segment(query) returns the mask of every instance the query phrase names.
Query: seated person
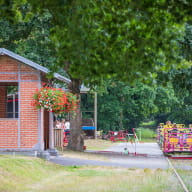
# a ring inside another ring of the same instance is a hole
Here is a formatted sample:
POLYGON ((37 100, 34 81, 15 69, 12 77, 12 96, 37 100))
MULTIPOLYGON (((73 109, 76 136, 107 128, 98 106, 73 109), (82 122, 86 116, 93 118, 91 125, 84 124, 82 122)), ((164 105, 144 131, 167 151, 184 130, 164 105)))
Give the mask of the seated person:
POLYGON ((56 120, 55 128, 57 129, 61 129, 62 127, 61 122, 58 120, 56 120))
POLYGON ((70 123, 68 119, 65 121, 65 132, 68 132, 69 135, 70 129, 70 123))

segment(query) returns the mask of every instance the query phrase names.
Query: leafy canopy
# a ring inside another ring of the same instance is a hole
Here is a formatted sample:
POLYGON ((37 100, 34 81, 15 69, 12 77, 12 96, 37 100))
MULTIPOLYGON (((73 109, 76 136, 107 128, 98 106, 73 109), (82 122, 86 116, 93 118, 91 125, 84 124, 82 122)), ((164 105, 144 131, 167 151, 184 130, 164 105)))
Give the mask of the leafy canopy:
POLYGON ((173 1, 159 0, 156 1, 152 0, 141 1, 137 0, 97 0, 99 1, 91 0, 48 0, 44 1, 38 0, 29 0, 15 1, 12 5, 2 0, 4 9, 1 14, 8 15, 15 15, 21 19, 21 15, 19 13, 20 7, 28 2, 33 7, 32 11, 41 14, 47 10, 52 16, 51 38, 54 43, 53 49, 57 57, 57 65, 66 70, 71 77, 82 80, 86 83, 97 83, 104 78, 116 78, 121 80, 132 81, 137 78, 153 77, 152 73, 161 70, 165 70, 179 62, 177 55, 177 44, 175 40, 179 37, 183 30, 182 26, 183 22, 191 19, 191 15, 192 5, 190 0, 177 0, 173 1))

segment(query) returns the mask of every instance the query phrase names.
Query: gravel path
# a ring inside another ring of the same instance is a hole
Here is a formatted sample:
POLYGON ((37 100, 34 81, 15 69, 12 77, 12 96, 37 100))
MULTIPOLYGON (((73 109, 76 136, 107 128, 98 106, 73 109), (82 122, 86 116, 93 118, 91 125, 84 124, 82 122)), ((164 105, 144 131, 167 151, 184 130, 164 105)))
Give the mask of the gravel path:
MULTIPOLYGON (((137 156, 121 155, 116 155, 109 152, 109 154, 105 153, 105 157, 107 155, 109 159, 109 161, 105 161, 89 160, 75 158, 63 157, 60 156, 56 157, 51 157, 50 160, 52 162, 66 166, 72 166, 91 165, 104 166, 115 167, 136 168, 146 168, 155 169, 159 168, 161 169, 165 169, 170 168, 166 159, 162 154, 161 150, 159 149, 157 144, 139 144, 139 147, 137 147, 137 151, 142 152, 142 154, 146 154, 146 156, 142 156, 136 155, 137 156), (152 151, 151 153, 149 152, 152 151)), ((117 152, 123 152, 125 147, 127 147, 127 143, 120 143, 106 150, 106 151, 117 152)))
POLYGON ((91 165, 104 166, 113 167, 117 167, 136 168, 143 168, 158 169, 156 168, 167 169, 168 167, 168 165, 166 159, 160 158, 140 158, 136 157, 124 158, 112 158, 108 161, 87 160, 83 159, 73 158, 65 157, 51 157, 50 161, 61 165, 68 166, 72 166, 91 165))
POLYGON ((131 153, 135 153, 135 152, 139 154, 146 154, 148 156, 163 156, 163 153, 159 147, 157 143, 120 143, 118 144, 113 146, 107 149, 106 150, 114 152, 124 152, 124 149, 127 148, 127 150, 131 153))

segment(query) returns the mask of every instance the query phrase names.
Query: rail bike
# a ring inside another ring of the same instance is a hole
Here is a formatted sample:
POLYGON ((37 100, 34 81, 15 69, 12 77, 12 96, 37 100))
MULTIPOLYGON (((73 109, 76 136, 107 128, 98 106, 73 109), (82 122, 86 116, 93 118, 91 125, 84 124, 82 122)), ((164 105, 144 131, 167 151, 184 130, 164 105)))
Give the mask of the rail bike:
POLYGON ((172 123, 165 124, 161 123, 158 128, 157 131, 157 140, 164 154, 168 155, 173 156, 173 154, 179 154, 181 158, 183 156, 189 155, 189 157, 192 157, 192 125, 188 125, 190 126, 186 128, 184 124, 170 124, 172 123))
POLYGON ((114 131, 109 131, 108 133, 108 137, 110 141, 114 142, 119 141, 126 142, 130 141, 133 142, 134 140, 138 140, 135 129, 134 127, 131 131, 126 130, 114 131))
POLYGON ((126 135, 127 135, 127 131, 122 130, 120 131, 109 131, 108 134, 109 140, 113 142, 120 141, 126 141, 127 140, 126 135))

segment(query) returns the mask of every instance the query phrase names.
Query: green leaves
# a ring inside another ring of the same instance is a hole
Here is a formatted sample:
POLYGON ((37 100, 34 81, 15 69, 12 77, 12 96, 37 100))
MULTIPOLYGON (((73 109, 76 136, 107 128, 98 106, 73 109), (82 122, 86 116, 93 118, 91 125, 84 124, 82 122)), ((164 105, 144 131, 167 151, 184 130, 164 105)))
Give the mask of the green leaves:
POLYGON ((178 9, 181 12, 176 17, 175 12, 172 8, 179 3, 175 2, 159 1, 144 1, 140 2, 134 1, 92 1, 88 0, 82 1, 78 0, 74 1, 57 1, 48 1, 44 4, 31 1, 32 6, 37 10, 37 6, 40 10, 47 9, 51 13, 53 18, 52 37, 58 57, 58 65, 65 69, 65 61, 69 62, 68 73, 74 78, 78 78, 85 81, 85 83, 90 83, 97 79, 114 77, 121 80, 128 81, 132 81, 136 78, 148 77, 148 71, 153 72, 157 70, 156 66, 157 62, 165 63, 164 67, 159 67, 158 70, 167 70, 176 58, 177 48, 173 39, 176 39, 178 35, 177 31, 181 25, 175 25, 175 21, 181 21, 183 17, 184 8, 189 2, 182 2, 178 9))
MULTIPOLYGON (((186 24, 186 37, 182 37, 185 23, 192 20, 191 12, 192 8, 191 0, 176 0, 172 1, 160 0, 149 0, 145 1, 135 0, 74 0, 49 0, 43 1, 39 0, 19 1, 8 1, 0 0, 2 9, 1 14, 0 43, 1 47, 9 48, 14 51, 47 67, 50 67, 52 71, 58 70, 62 74, 64 69, 71 78, 78 80, 91 87, 100 86, 107 79, 117 79, 122 81, 131 83, 141 81, 156 84, 157 73, 161 72, 165 72, 178 67, 191 66, 191 27, 186 24), (181 43, 179 48, 178 39, 181 43), (182 56, 181 51, 180 47, 182 48, 182 56)), ((132 114, 135 119, 143 118, 151 112, 156 112, 157 108, 154 104, 154 90, 148 87, 135 87, 131 88, 126 86, 119 93, 115 93, 120 100, 124 97, 124 102, 129 98, 135 98, 127 101, 126 105, 131 107, 127 107, 127 115, 132 114), (143 110, 136 113, 140 106, 143 110)), ((170 107, 165 109, 167 103, 174 95, 169 96, 165 90, 161 90, 164 95, 158 94, 162 101, 162 110, 169 111, 170 107)), ((185 83, 190 76, 185 72, 181 71, 176 74, 181 84, 190 87, 190 83, 185 83), (184 72, 186 76, 182 76, 184 72)), ((114 101, 118 114, 125 110, 117 101, 114 101)), ((111 109, 113 105, 109 104, 103 108, 111 109)), ((172 80, 171 74, 165 80, 172 80)))
POLYGON ((111 130, 115 130, 132 128, 136 126, 143 120, 153 113, 157 112, 157 107, 155 104, 156 94, 155 89, 151 88, 148 86, 139 83, 134 86, 130 86, 124 83, 116 81, 111 81, 113 82, 108 82, 107 93, 101 94, 103 95, 98 95, 98 127, 103 130, 107 131, 107 129, 111 130))
POLYGON ((132 82, 136 79, 144 79, 149 78, 148 74, 163 70, 168 70, 172 64, 179 63, 178 52, 178 47, 175 40, 180 36, 183 21, 191 19, 190 13, 191 9, 190 1, 168 1, 160 0, 156 1, 120 0, 118 2, 114 0, 99 1, 89 0, 71 0, 73 1, 66 0, 62 1, 58 0, 53 1, 49 0, 45 2, 38 0, 35 1, 29 0, 28 8, 29 12, 23 12, 22 6, 26 5, 25 0, 19 2, 15 1, 12 6, 4 1, 4 7, 7 8, 2 14, 8 15, 7 9, 11 8, 12 14, 21 19, 15 19, 20 21, 30 17, 26 15, 33 15, 37 13, 41 15, 46 11, 51 15, 50 38, 54 45, 52 48, 55 52, 55 56, 57 59, 57 68, 66 69, 69 75, 74 78, 83 80, 86 84, 95 83, 99 83, 100 79, 107 78, 114 78, 125 81, 132 82), (165 63, 162 66, 156 67, 157 63, 165 63))

